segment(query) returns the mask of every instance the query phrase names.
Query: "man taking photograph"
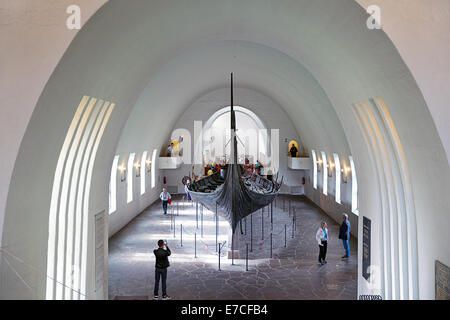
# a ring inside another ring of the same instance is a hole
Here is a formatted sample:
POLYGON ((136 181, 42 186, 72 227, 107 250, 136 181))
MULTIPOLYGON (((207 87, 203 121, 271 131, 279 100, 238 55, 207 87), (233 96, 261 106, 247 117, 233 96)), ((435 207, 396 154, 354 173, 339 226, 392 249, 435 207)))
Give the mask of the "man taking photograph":
POLYGON ((171 252, 167 244, 167 241, 159 240, 158 245, 159 248, 154 250, 154 254, 156 258, 155 269, 155 276, 154 297, 154 301, 159 299, 158 293, 159 289, 159 283, 161 277, 162 279, 162 300, 168 300, 172 298, 167 295, 166 289, 167 269, 170 265, 168 258, 171 254, 171 252))

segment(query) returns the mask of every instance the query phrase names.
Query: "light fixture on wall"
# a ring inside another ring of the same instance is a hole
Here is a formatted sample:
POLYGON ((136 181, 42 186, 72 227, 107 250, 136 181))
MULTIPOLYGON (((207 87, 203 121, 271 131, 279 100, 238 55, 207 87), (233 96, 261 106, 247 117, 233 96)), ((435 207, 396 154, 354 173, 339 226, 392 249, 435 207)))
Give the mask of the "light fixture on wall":
POLYGON ((149 172, 150 172, 151 166, 151 160, 147 159, 146 162, 146 171, 149 172))
POLYGON ((127 171, 125 166, 123 164, 119 166, 118 169, 120 171, 121 175, 121 182, 124 182, 126 179, 126 171, 127 171))
POLYGON ((134 166, 136 173, 136 177, 140 177, 140 163, 138 162, 137 161, 134 165, 134 166))
POLYGON ((332 175, 335 165, 334 163, 330 161, 329 164, 328 166, 327 164, 327 168, 329 168, 328 172, 328 176, 331 177, 332 177, 332 175))
POLYGON ((342 175, 342 179, 343 183, 347 183, 348 181, 348 174, 351 170, 351 169, 344 165, 344 168, 341 169, 342 175))

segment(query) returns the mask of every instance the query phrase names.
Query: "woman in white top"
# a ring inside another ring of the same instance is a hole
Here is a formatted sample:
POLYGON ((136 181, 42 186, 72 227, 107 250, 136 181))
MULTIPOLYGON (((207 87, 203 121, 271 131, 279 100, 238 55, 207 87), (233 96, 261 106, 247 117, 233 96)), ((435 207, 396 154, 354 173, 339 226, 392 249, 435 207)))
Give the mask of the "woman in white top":
POLYGON ((328 237, 328 231, 326 222, 322 221, 320 227, 317 232, 316 235, 316 239, 318 243, 319 247, 319 253, 318 264, 322 265, 326 263, 327 263, 326 258, 327 249, 328 237))
POLYGON ((163 188, 163 190, 160 195, 160 200, 161 198, 164 214, 165 216, 167 213, 167 205, 170 198, 171 200, 171 196, 170 193, 168 193, 166 188, 163 188))

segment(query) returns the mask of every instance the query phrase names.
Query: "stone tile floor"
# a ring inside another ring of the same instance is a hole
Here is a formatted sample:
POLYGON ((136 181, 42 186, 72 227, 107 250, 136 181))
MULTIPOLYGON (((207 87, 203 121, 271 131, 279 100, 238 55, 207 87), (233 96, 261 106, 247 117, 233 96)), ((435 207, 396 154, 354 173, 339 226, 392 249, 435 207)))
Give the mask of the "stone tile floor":
POLYGON ((198 211, 198 230, 197 228, 195 204, 185 203, 180 199, 172 204, 174 216, 168 215, 164 216, 159 202, 154 203, 109 240, 109 298, 124 299, 135 297, 152 297, 153 293, 155 259, 153 253, 158 239, 166 239, 172 251, 168 273, 168 294, 175 299, 223 300, 242 299, 280 299, 284 300, 315 299, 357 299, 357 283, 356 238, 350 240, 351 258, 346 261, 341 260, 343 250, 341 242, 337 239, 339 226, 321 210, 304 197, 296 196, 280 196, 273 208, 272 259, 270 257, 270 235, 272 226, 268 210, 255 212, 252 218, 252 228, 250 228, 250 216, 243 223, 244 234, 239 234, 236 241, 239 247, 239 259, 235 259, 233 266, 231 259, 227 259, 229 226, 227 222, 220 218, 218 243, 227 242, 221 255, 221 271, 218 270, 218 256, 216 252, 215 213, 203 209, 203 237, 201 237, 201 206, 198 211), (315 234, 322 219, 328 223, 330 237, 327 256, 328 263, 322 266, 317 264, 318 246, 315 240, 315 234), (246 244, 250 245, 251 230, 252 232, 252 250, 249 254, 248 271, 246 271, 246 244), (183 225, 183 242, 181 246, 180 234, 181 224, 183 225), (195 256, 195 233, 197 238, 197 259, 195 256), (294 237, 292 237, 293 220, 295 214, 295 224, 294 237), (173 228, 173 217, 175 222, 175 238, 173 228), (291 210, 289 214, 289 199, 291 203, 291 210), (285 245, 285 224, 286 226, 286 248, 285 245), (264 237, 261 231, 264 225, 264 237))

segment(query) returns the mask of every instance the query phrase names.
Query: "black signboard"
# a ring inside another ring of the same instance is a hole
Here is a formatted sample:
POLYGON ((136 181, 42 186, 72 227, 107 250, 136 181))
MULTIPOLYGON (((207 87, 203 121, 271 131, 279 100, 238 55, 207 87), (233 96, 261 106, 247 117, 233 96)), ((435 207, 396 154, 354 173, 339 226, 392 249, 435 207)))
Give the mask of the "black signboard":
POLYGON ((371 254, 371 220, 365 217, 363 217, 363 244, 362 265, 362 275, 368 282, 369 280, 370 275, 369 271, 369 268, 371 264, 370 260, 371 254))

